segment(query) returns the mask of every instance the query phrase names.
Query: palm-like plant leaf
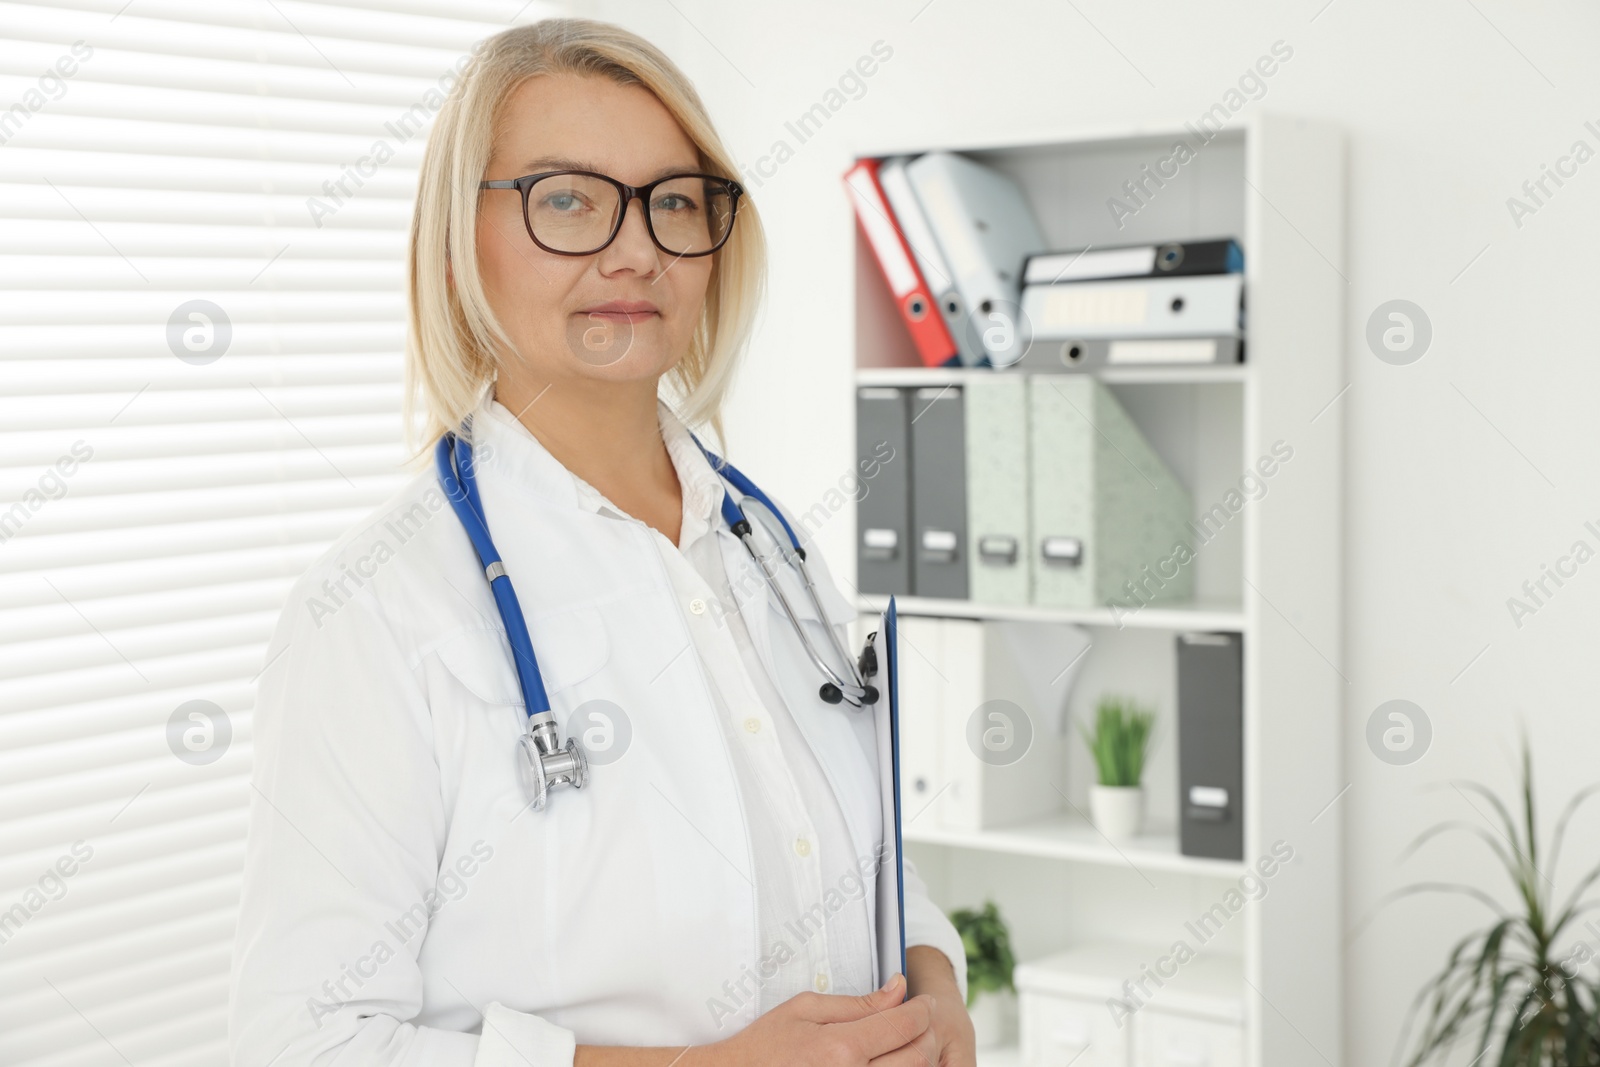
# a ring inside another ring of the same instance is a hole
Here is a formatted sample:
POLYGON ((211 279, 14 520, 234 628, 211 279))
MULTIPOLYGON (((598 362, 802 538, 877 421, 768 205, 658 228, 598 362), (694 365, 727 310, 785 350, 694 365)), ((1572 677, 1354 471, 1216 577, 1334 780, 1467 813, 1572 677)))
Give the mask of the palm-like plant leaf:
MULTIPOLYGON (((1455 819, 1424 830, 1403 853, 1406 857, 1448 832, 1466 832, 1484 842, 1496 857, 1519 903, 1513 912, 1479 887, 1449 882, 1419 882, 1386 895, 1384 903, 1423 892, 1462 895, 1486 905, 1496 917, 1491 926, 1464 937, 1453 946, 1442 968, 1414 1000, 1401 1033, 1401 1046, 1414 1048, 1407 1067, 1440 1062, 1458 1042, 1472 1035, 1480 1067, 1558 1067, 1600 1064, 1600 984, 1579 969, 1569 969, 1557 954, 1557 940, 1581 916, 1600 907, 1600 901, 1586 896, 1600 878, 1600 863, 1583 873, 1558 910, 1552 908, 1556 887, 1539 865, 1540 847, 1533 794, 1531 753, 1523 738, 1517 814, 1491 790, 1477 782, 1449 782, 1488 821, 1490 830, 1455 819), (1412 1032, 1419 1017, 1422 1021, 1413 1044, 1412 1032)), ((1584 802, 1600 792, 1600 782, 1572 796, 1558 817, 1547 854, 1552 875, 1569 823, 1584 802)))

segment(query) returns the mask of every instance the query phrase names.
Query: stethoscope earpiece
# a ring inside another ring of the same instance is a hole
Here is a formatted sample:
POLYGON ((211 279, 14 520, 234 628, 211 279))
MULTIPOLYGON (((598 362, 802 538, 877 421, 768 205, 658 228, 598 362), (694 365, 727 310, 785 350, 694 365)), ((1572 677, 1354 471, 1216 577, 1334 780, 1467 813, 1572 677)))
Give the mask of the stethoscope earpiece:
MULTIPOLYGON (((828 682, 820 686, 819 695, 822 700, 831 705, 836 705, 842 702, 844 698, 842 691, 834 683, 828 682)), ((879 690, 869 683, 864 684, 861 699, 857 706, 876 704, 879 698, 879 690)))

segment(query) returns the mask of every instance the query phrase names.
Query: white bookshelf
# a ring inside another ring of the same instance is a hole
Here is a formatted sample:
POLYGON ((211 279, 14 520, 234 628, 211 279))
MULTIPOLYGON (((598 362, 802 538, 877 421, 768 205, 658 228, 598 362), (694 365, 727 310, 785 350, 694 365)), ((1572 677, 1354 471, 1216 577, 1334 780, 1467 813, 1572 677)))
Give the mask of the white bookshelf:
MULTIPOLYGON (((956 150, 1009 174, 1024 189, 1053 248, 1235 236, 1245 248, 1247 316, 1246 363, 1222 367, 1130 367, 1098 371, 1203 509, 1279 439, 1295 450, 1263 498, 1244 507, 1216 552, 1196 562, 1196 602, 1150 606, 1122 618, 1103 608, 1072 610, 897 596, 902 615, 1072 623, 1092 629, 1103 664, 1079 680, 1069 711, 1092 707, 1096 687, 1138 677, 1162 693, 1172 692, 1171 635, 1190 629, 1244 634, 1245 859, 1223 862, 1181 855, 1176 836, 1176 767, 1172 751, 1154 754, 1147 775, 1150 833, 1114 847, 1087 823, 1083 753, 1069 753, 1062 766, 1067 803, 1049 817, 978 832, 908 824, 908 852, 942 906, 972 906, 994 898, 1008 919, 1019 961, 1102 941, 1166 944, 1182 935, 1183 919, 1207 909, 1280 840, 1293 846, 1296 858, 1270 879, 1267 894, 1241 909, 1223 947, 1240 958, 1246 1065, 1342 1064, 1340 915, 1341 771, 1341 406, 1344 305, 1344 157, 1342 136, 1328 124, 1261 114, 1220 133, 1119 231, 1104 205, 1126 180, 1189 134, 1180 123, 1121 131, 1043 131, 1025 144, 961 141, 935 145, 885 142, 857 146, 856 157, 956 150)), ((973 375, 1016 371, 921 368, 864 241, 856 234, 855 385, 954 385, 973 375)), ((979 1053, 983 1067, 1019 1067, 1022 1054, 1011 1047, 979 1053)), ((862 611, 878 613, 888 597, 862 596, 862 611)))

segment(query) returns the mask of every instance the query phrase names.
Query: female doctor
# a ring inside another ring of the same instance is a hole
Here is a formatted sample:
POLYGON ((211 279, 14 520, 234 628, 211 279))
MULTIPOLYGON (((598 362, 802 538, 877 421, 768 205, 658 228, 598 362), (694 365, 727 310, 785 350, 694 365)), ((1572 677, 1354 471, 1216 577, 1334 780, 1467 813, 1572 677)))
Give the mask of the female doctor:
POLYGON ((425 153, 409 248, 408 417, 419 399, 429 418, 427 469, 336 544, 296 584, 271 641, 255 713, 252 809, 230 995, 230 1042, 235 1065, 855 1065, 972 1067, 962 941, 907 869, 907 975, 874 975, 874 880, 883 839, 870 704, 843 640, 853 610, 812 550, 813 592, 785 560, 796 515, 764 509, 758 489, 715 461, 685 422, 721 427, 717 411, 752 323, 766 261, 759 219, 692 85, 658 49, 619 28, 587 20, 552 20, 498 34, 479 48, 438 115, 425 153), (512 657, 522 624, 533 655, 512 657), (684 415, 657 396, 664 377, 684 415))

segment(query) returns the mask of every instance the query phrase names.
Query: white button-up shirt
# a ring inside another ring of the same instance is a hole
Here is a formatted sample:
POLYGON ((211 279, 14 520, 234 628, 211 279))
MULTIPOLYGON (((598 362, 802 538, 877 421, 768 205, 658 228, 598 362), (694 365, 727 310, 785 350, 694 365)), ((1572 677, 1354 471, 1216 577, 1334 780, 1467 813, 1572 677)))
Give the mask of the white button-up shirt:
MULTIPOLYGON (((841 811, 816 759, 758 657, 742 617, 743 604, 731 590, 712 528, 724 521, 719 510, 725 485, 668 404, 658 402, 659 425, 683 492, 682 527, 677 547, 656 531, 663 559, 680 601, 688 605, 690 635, 711 682, 719 721, 723 724, 750 827, 762 948, 774 974, 760 984, 758 1002, 762 1012, 806 990, 864 994, 873 988, 873 942, 865 901, 857 897, 830 914, 824 904, 825 890, 860 884, 858 864, 841 811)), ((778 549, 770 527, 760 526, 762 506, 752 500, 747 510, 764 556, 778 549)), ((580 478, 581 505, 630 519, 580 478)))
MULTIPOLYGON (((268 651, 255 710, 252 808, 230 1001, 230 1037, 236 1064, 569 1065, 576 1043, 673 1046, 720 1041, 801 989, 856 993, 887 977, 874 975, 875 862, 882 835, 871 712, 821 702, 817 673, 749 556, 718 514, 720 483, 669 409, 661 408, 662 432, 685 493, 680 545, 616 509, 553 458, 508 411, 487 396, 473 416, 476 470, 486 520, 513 580, 560 730, 593 746, 590 786, 555 789, 545 812, 527 810, 514 763, 526 719, 502 624, 481 567, 430 468, 341 539, 295 584, 268 651)), ((855 614, 815 550, 807 555, 827 613, 819 619, 789 567, 778 575, 818 649, 855 614)), ((961 940, 907 867, 907 941, 943 950, 966 991, 961 940)))

